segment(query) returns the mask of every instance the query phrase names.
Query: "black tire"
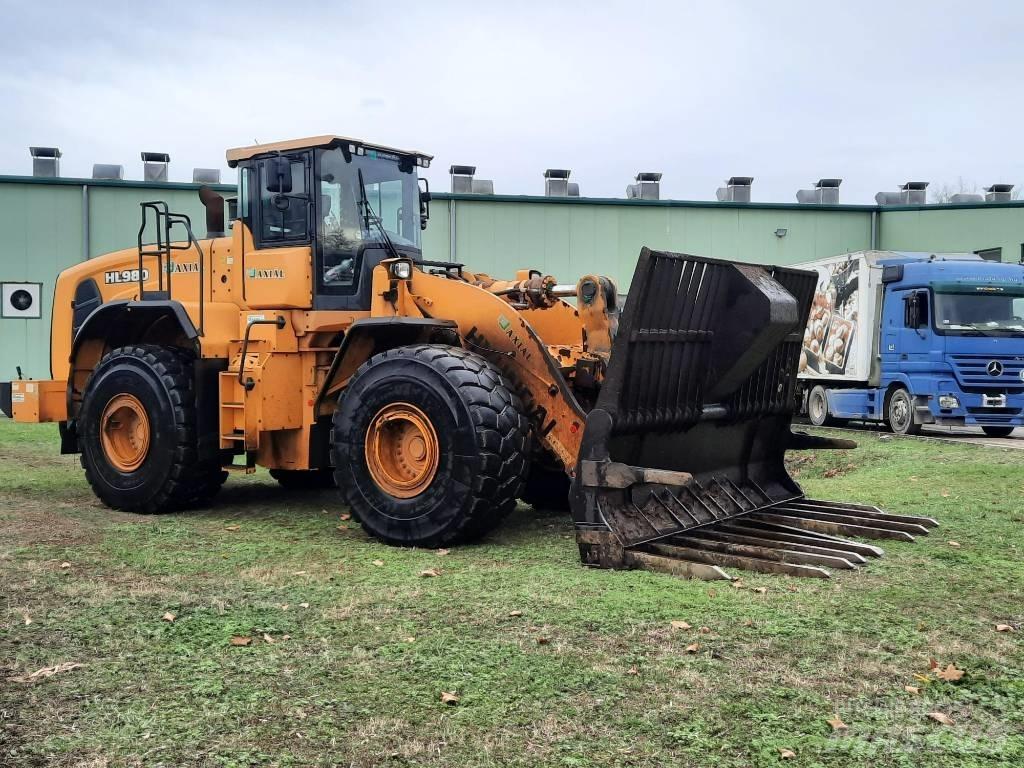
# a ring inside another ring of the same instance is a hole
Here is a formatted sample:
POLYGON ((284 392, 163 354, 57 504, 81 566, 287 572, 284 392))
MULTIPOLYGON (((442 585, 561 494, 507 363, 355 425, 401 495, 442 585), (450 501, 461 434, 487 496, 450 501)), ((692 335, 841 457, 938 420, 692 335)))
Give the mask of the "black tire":
POLYGON ((985 435, 995 438, 1005 438, 1011 435, 1015 428, 1011 426, 982 426, 982 429, 985 435))
POLYGON ((536 509, 559 511, 568 511, 570 507, 569 502, 570 482, 568 477, 564 471, 543 466, 535 463, 531 467, 520 497, 523 501, 536 509))
POLYGON ((273 469, 269 470, 269 474, 285 489, 298 491, 303 490, 320 490, 335 487, 333 469, 327 468, 325 469, 303 470, 295 470, 273 469))
POLYGON ((896 388, 889 397, 886 407, 886 421, 891 430, 896 434, 909 435, 920 434, 922 426, 917 422, 912 398, 907 390, 903 388, 896 388))
POLYGON ((476 539, 495 527, 515 506, 528 465, 529 427, 520 401, 498 369, 477 354, 444 345, 416 345, 393 349, 374 356, 359 368, 341 396, 332 427, 332 452, 336 483, 351 511, 368 533, 390 544, 435 547, 476 539), (410 499, 389 494, 375 480, 368 465, 365 444, 368 431, 382 409, 401 402, 419 409, 436 433, 439 460, 428 486, 410 499))
POLYGON ((144 514, 168 512, 204 503, 216 495, 227 476, 219 460, 199 461, 197 447, 196 412, 191 355, 179 349, 154 345, 139 344, 115 349, 106 354, 92 373, 85 387, 82 406, 78 419, 78 431, 82 465, 89 483, 98 498, 112 508, 144 514), (130 395, 140 403, 147 417, 150 435, 149 447, 140 465, 130 471, 122 471, 113 464, 103 448, 100 434, 103 411, 118 395, 130 395))
POLYGON ((828 403, 825 388, 820 385, 816 385, 812 389, 808 397, 808 417, 812 425, 817 426, 823 426, 828 425, 831 421, 828 408, 828 403))

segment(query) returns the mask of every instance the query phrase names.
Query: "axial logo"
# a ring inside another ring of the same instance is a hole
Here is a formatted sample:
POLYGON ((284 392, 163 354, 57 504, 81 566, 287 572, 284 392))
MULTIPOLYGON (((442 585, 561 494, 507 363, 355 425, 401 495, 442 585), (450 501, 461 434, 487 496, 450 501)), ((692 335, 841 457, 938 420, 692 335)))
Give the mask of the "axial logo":
POLYGON ((169 274, 184 273, 199 273, 199 266, 197 262, 181 263, 176 263, 169 260, 164 270, 169 274))
POLYGON ((511 322, 503 315, 499 315, 498 320, 498 325, 512 343, 516 350, 522 355, 524 360, 529 360, 531 357, 531 352, 519 337, 512 331, 511 322))
MULTIPOLYGON (((115 270, 104 272, 104 280, 105 284, 116 284, 135 283, 139 282, 141 272, 137 269, 128 269, 124 270, 115 270)), ((142 269, 142 281, 149 280, 149 269, 142 269)))
POLYGON ((248 271, 249 278, 254 279, 285 279, 285 272, 281 269, 277 268, 271 269, 260 269, 250 268, 248 271))

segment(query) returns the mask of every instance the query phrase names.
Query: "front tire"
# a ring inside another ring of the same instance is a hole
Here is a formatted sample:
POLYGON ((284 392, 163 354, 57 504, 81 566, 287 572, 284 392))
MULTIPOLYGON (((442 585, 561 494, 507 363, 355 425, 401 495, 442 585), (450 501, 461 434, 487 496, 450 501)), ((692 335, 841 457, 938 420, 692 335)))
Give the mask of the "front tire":
POLYGON ((527 468, 529 433, 521 402, 498 369, 478 354, 443 345, 404 346, 375 355, 360 367, 341 396, 332 427, 332 452, 336 483, 352 512, 368 533, 388 543, 409 546, 437 547, 478 538, 492 529, 514 508, 527 468))
POLYGON ((917 422, 912 399, 908 391, 903 388, 898 388, 891 395, 888 401, 886 419, 889 426, 894 433, 904 435, 915 435, 921 432, 922 426, 917 422))
POLYGON ((78 425, 82 465, 93 491, 108 507, 138 513, 161 513, 207 502, 218 492, 226 477, 218 459, 202 461, 198 457, 195 396, 191 355, 175 348, 141 344, 112 350, 104 356, 86 384, 78 425))
POLYGON ((1005 438, 1011 436, 1015 428, 1011 426, 982 426, 982 429, 985 435, 995 438, 1005 438))

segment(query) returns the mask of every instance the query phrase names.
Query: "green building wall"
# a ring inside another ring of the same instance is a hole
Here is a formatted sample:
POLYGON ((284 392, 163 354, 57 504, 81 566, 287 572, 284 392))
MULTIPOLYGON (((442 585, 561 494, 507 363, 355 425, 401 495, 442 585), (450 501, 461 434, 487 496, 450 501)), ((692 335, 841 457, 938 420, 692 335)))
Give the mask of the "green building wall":
MULTIPOLYGON (((568 283, 585 273, 609 274, 626 291, 641 246, 761 263, 792 264, 863 249, 951 252, 1000 248, 1003 261, 1018 262, 1024 248, 1024 202, 880 208, 876 206, 732 203, 512 196, 434 195, 429 225, 422 236, 426 259, 463 262, 474 271, 510 278, 517 269, 534 268, 568 283)), ((0 381, 15 377, 19 364, 27 377, 49 377, 49 328, 54 281, 59 271, 84 259, 135 245, 140 221, 139 202, 164 199, 172 210, 190 215, 196 236, 205 236, 205 215, 197 193, 200 185, 0 176, 0 282, 41 282, 42 317, 38 319, 0 318, 0 381)), ((235 193, 232 185, 215 187, 226 196, 235 193)))

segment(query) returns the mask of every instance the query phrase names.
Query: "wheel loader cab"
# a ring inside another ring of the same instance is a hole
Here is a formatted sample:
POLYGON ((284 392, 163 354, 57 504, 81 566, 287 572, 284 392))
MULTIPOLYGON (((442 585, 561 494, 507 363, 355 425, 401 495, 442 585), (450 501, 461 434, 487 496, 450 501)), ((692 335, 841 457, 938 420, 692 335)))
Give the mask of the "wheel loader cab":
POLYGON ((257 252, 279 251, 281 264, 266 269, 263 264, 275 262, 272 254, 260 253, 261 267, 255 272, 245 266, 246 294, 255 287, 257 294, 269 275, 279 275, 298 248, 310 259, 312 284, 311 307, 318 310, 367 311, 371 306, 371 271, 384 259, 397 253, 417 260, 421 257, 420 234, 425 222, 425 195, 421 194, 416 169, 429 163, 428 157, 414 153, 405 154, 337 139, 327 145, 255 155, 238 162, 240 192, 239 215, 251 231, 257 252))

